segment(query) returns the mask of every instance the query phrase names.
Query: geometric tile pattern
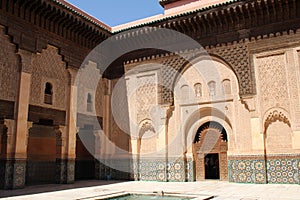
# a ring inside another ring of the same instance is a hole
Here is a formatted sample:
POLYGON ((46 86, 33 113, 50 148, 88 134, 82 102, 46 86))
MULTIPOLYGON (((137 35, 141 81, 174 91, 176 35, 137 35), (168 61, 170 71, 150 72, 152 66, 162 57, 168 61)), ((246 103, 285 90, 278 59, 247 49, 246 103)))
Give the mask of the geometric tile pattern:
MULTIPOLYGON (((98 161, 95 161, 95 178, 99 180, 105 180, 109 179, 114 180, 131 180, 130 173, 117 170, 105 165, 105 164, 98 161)), ((117 161, 122 163, 120 164, 129 164, 128 161, 129 160, 119 160, 117 161)), ((105 161, 108 162, 109 164, 109 161, 105 161)), ((128 170, 127 168, 126 170, 128 170)))
POLYGON ((25 186, 25 179, 26 165, 26 161, 24 160, 15 160, 14 163, 14 174, 13 178, 14 182, 13 185, 13 189, 17 189, 22 188, 25 186))
POLYGON ((232 159, 228 160, 229 178, 229 182, 246 183, 260 183, 283 184, 300 184, 299 175, 300 164, 299 158, 291 158, 280 156, 273 157, 275 158, 269 157, 267 159, 267 169, 266 171, 265 160, 263 159, 255 159, 250 157, 249 159, 232 159))
POLYGON ((74 183, 75 177, 75 160, 73 159, 56 159, 56 182, 62 184, 70 183, 74 183))
POLYGON ((195 175, 194 171, 195 171, 194 167, 195 163, 192 159, 188 159, 187 162, 186 168, 187 176, 187 180, 188 182, 192 182, 195 181, 195 175))
POLYGON ((293 184, 299 184, 299 170, 298 165, 299 167, 299 159, 293 158, 288 158, 284 159, 275 159, 269 160, 268 158, 267 167, 268 174, 267 175, 268 179, 268 183, 274 183, 293 184))
POLYGON ((1 180, 0 188, 3 189, 19 189, 24 187, 25 185, 25 177, 26 165, 26 161, 24 160, 2 160, 0 163, 0 176, 1 174, 0 182, 1 180))
POLYGON ((168 164, 166 168, 166 165, 165 160, 158 159, 154 160, 144 159, 142 160, 141 160, 139 165, 139 169, 137 168, 137 164, 138 163, 134 162, 133 167, 134 176, 134 180, 151 181, 160 181, 179 182, 183 182, 187 179, 189 181, 194 181, 194 168, 193 166, 194 164, 192 160, 187 162, 187 164, 184 163, 183 159, 173 159, 175 160, 170 159, 168 164), (187 175, 185 174, 186 172, 187 170, 187 175))
POLYGON ((228 160, 229 180, 230 182, 243 183, 266 183, 265 162, 262 158, 261 160, 255 159, 251 160, 253 159, 244 160, 246 159, 240 160, 228 160))
POLYGON ((140 160, 139 169, 140 176, 139 174, 139 176, 140 180, 147 181, 165 181, 166 179, 166 167, 165 162, 162 161, 164 160, 154 160, 142 159, 144 160, 140 160))
POLYGON ((176 159, 178 160, 174 160, 168 163, 168 181, 173 182, 184 182, 185 180, 185 167, 183 159, 176 159))

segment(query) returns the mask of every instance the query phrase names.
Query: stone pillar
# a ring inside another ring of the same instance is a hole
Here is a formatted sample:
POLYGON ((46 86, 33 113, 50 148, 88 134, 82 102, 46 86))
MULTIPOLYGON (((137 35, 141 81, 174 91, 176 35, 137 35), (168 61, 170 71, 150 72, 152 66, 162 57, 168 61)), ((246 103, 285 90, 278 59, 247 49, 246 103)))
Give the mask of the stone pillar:
POLYGON ((13 171, 11 170, 13 167, 13 151, 14 143, 15 131, 14 129, 15 125, 15 121, 13 120, 9 120, 5 119, 3 123, 4 124, 0 126, 1 130, 2 131, 6 130, 3 134, 3 139, 2 143, 3 147, 2 148, 1 161, 0 168, 1 166, 0 173, 0 189, 8 189, 12 188, 13 182, 13 171))
POLYGON ((139 155, 140 143, 140 139, 136 138, 131 138, 130 144, 131 144, 132 161, 131 164, 130 169, 131 167, 130 178, 132 180, 138 180, 139 176, 139 165, 138 167, 139 159, 139 155))
POLYGON ((95 150, 94 148, 95 156, 95 178, 100 180, 103 179, 104 179, 103 165, 100 161, 101 161, 101 139, 100 138, 101 134, 101 130, 94 130, 95 144, 95 150))
MULTIPOLYGON (((4 125, 0 126, 1 130, 6 129, 5 137, 3 139, 2 144, 4 145, 2 149, 4 154, 1 155, 0 184, 0 188, 7 189, 14 189, 23 188, 25 185, 26 162, 26 158, 22 159, 22 158, 15 159, 15 141, 16 137, 15 126, 15 120, 4 119, 4 125)), ((32 126, 32 122, 28 122, 25 132, 27 137, 24 139, 25 143, 25 148, 27 152, 28 140, 28 134, 29 130, 32 126)))
POLYGON ((15 107, 14 120, 5 120, 5 125, 7 128, 7 148, 5 170, 5 181, 3 187, 5 189, 14 189, 23 188, 25 185, 26 163, 27 155, 28 128, 30 128, 30 124, 28 124, 28 114, 29 100, 31 80, 31 76, 30 69, 32 53, 20 49, 18 53, 21 59, 20 73, 18 82, 19 86, 18 96, 15 102, 15 107))
POLYGON ((55 129, 57 141, 57 151, 56 149, 57 154, 56 158, 57 172, 56 182, 60 184, 71 183, 74 181, 74 173, 75 167, 74 162, 66 157, 68 156, 67 151, 68 153, 67 144, 67 130, 66 126, 59 126, 55 129))
POLYGON ((111 129, 111 110, 111 89, 112 91, 111 84, 111 80, 106 79, 105 81, 104 102, 105 107, 104 108, 104 112, 103 127, 104 133, 105 133, 107 138, 111 139, 110 133, 111 129))
POLYGON ((75 79, 78 71, 74 68, 69 67, 68 70, 69 75, 68 96, 68 101, 66 115, 66 127, 59 127, 58 130, 61 134, 61 156, 57 160, 57 167, 58 173, 57 182, 63 184, 74 183, 75 179, 75 169, 76 147, 76 137, 77 129, 76 125, 77 113, 77 87, 75 84, 75 79))
MULTIPOLYGON (((107 139, 111 140, 111 126, 112 122, 111 107, 111 97, 112 85, 112 81, 107 79, 103 79, 105 80, 104 97, 104 103, 105 107, 104 108, 103 127, 104 133, 107 139)), ((110 163, 111 161, 112 153, 114 150, 111 145, 107 144, 108 143, 103 143, 104 147, 103 146, 104 151, 102 155, 102 159, 105 159, 105 163, 110 163)), ((101 173, 102 173, 105 178, 106 176, 107 175, 111 175, 111 168, 102 163, 100 163, 102 167, 101 173)))
POLYGON ((172 114, 173 108, 168 105, 164 106, 161 106, 161 112, 158 114, 159 118, 154 120, 158 123, 156 125, 158 132, 158 145, 157 152, 161 152, 165 155, 157 155, 162 158, 161 166, 159 169, 158 174, 160 175, 158 178, 159 181, 168 181, 169 174, 170 174, 168 170, 168 166, 172 161, 172 158, 169 158, 168 146, 169 143, 168 138, 168 130, 169 118, 170 118, 172 114), (164 176, 161 175, 164 174, 164 176))

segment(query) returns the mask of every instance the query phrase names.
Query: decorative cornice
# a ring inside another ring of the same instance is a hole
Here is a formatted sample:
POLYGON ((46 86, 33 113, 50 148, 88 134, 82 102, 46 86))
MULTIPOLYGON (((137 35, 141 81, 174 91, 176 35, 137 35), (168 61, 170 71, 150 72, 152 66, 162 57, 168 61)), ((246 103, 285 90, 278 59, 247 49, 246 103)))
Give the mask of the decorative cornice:
MULTIPOLYGON (((204 7, 198 9, 192 10, 177 14, 169 16, 166 16, 156 19, 142 23, 133 25, 116 31, 113 31, 113 33, 117 33, 121 32, 135 28, 147 26, 153 26, 160 23, 167 22, 170 20, 175 19, 182 17, 187 17, 192 14, 195 14, 200 15, 201 13, 206 14, 210 13, 210 10, 214 9, 218 9, 221 7, 229 6, 235 3, 242 2, 245 0, 232 0, 230 1, 229 1, 213 5, 204 7)), ((226 7, 227 10, 230 10, 228 9, 230 8, 226 7)), ((173 2, 178 1, 180 0, 176 0, 173 2)), ((172 24, 175 25, 177 24, 172 24)), ((169 0, 171 1, 173 0, 169 0)))
POLYGON ((79 16, 85 20, 86 20, 102 29, 106 30, 107 31, 111 32, 111 27, 105 24, 99 20, 95 18, 87 13, 81 10, 75 6, 70 3, 65 1, 66 0, 51 0, 66 9, 79 16))

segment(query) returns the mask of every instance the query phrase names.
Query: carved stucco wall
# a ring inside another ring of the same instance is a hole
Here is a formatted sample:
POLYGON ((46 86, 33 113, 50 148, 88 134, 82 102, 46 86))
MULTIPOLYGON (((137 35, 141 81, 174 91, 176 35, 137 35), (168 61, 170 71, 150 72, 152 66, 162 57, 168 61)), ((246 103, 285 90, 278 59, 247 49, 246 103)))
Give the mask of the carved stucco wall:
POLYGON ((290 103, 289 100, 288 87, 287 82, 286 63, 285 54, 277 55, 267 57, 257 58, 257 75, 259 80, 260 100, 261 109, 262 113, 266 112, 269 109, 273 107, 280 107, 289 110, 290 103))
POLYGON ((155 74, 148 74, 146 75, 137 77, 137 86, 138 84, 136 100, 137 110, 137 118, 138 122, 140 122, 145 119, 151 119, 151 110, 156 104, 157 106, 157 86, 158 88, 157 82, 157 78, 155 74))
POLYGON ((19 60, 17 55, 16 54, 16 47, 11 43, 10 42, 10 38, 5 33, 5 28, 1 26, 0 27, 0 47, 1 45, 0 52, 0 86, 1 84, 0 91, 0 98, 4 100, 15 101, 17 95, 18 89, 18 80, 19 60))
POLYGON ((285 52, 280 52, 280 53, 261 56, 256 58, 256 73, 258 85, 259 101, 260 108, 259 106, 261 120, 266 137, 266 146, 268 154, 286 153, 290 153, 292 146, 292 132, 290 120, 291 120, 291 107, 296 105, 292 103, 298 95, 289 95, 295 91, 292 85, 297 83, 296 79, 294 83, 291 83, 291 77, 290 75, 296 72, 290 72, 288 68, 287 53, 285 52), (267 119, 266 115, 270 116, 274 112, 279 114, 267 119))
POLYGON ((96 92, 95 99, 95 107, 97 116, 99 116, 103 117, 103 113, 104 109, 103 104, 104 106, 104 88, 105 82, 104 84, 105 80, 103 79, 100 80, 102 81, 99 81, 96 92))
MULTIPOLYGON (((118 88, 113 92, 119 93, 112 97, 113 98, 120 98, 122 102, 118 101, 117 102, 119 103, 123 105, 124 105, 124 107, 122 106, 117 108, 116 112, 111 112, 113 113, 110 126, 111 128, 110 135, 110 139, 116 146, 117 147, 127 152, 131 151, 130 150, 130 145, 129 147, 130 141, 130 134, 127 127, 128 112, 125 106, 127 106, 127 102, 124 95, 123 91, 119 91, 124 89, 125 85, 118 83, 119 79, 113 79, 111 85, 112 83, 112 90, 114 90, 117 86, 118 88)), ((111 103, 109 102, 113 108, 114 104, 115 103, 111 103)), ((113 99, 112 102, 115 102, 113 99)))
POLYGON ((58 48, 48 45, 47 49, 45 49, 39 54, 34 55, 31 67, 32 75, 31 83, 30 100, 30 104, 35 105, 54 108, 64 110, 66 109, 67 101, 67 89, 69 80, 66 68, 66 64, 62 61, 62 57, 58 54, 58 48), (48 105, 44 103, 44 94, 45 86, 46 82, 50 82, 53 86, 53 105, 48 105))
POLYGON ((210 54, 216 55, 225 60, 232 67, 234 72, 237 76, 237 77, 239 84, 239 94, 242 95, 250 95, 255 93, 256 92, 254 88, 255 84, 252 74, 252 70, 249 64, 249 51, 248 42, 246 41, 241 41, 239 42, 234 42, 231 44, 223 45, 207 49, 207 52, 210 54))
POLYGON ((84 70, 78 74, 77 79, 80 79, 78 87, 78 103, 77 101, 78 108, 78 112, 81 113, 88 115, 92 115, 97 114, 97 116, 103 116, 103 106, 104 89, 106 86, 105 80, 104 79, 100 79, 100 70, 95 62, 88 62, 82 69, 84 70), (92 95, 91 96, 92 104, 92 110, 90 111, 87 110, 87 102, 88 94, 92 95))
MULTIPOLYGON (((248 50, 247 42, 240 42, 216 47, 212 47, 205 49, 210 53, 216 58, 218 56, 225 60, 225 62, 230 63, 227 66, 223 65, 220 69, 225 68, 221 73, 226 74, 225 71, 231 68, 230 70, 233 77, 238 80, 236 89, 234 88, 232 92, 238 100, 240 94, 251 94, 254 92, 253 85, 254 84, 249 63, 248 50)), ((137 66, 152 62, 163 65, 159 71, 161 75, 161 80, 162 90, 158 89, 158 98, 162 100, 157 102, 164 104, 164 103, 173 102, 174 98, 172 92, 178 73, 182 74, 187 60, 191 61, 200 57, 196 52, 189 52, 183 55, 188 59, 186 60, 176 55, 171 55, 164 57, 160 57, 150 61, 146 60, 142 60, 126 64, 124 69, 132 69, 137 66)), ((247 128, 237 128, 241 133, 233 139, 237 141, 247 141, 251 140, 250 134, 250 116, 248 112, 242 104, 238 106, 227 105, 230 110, 225 111, 231 115, 238 113, 245 122, 243 124, 247 128)), ((201 83, 203 95, 204 99, 202 98, 201 101, 205 101, 205 99, 209 99, 209 89, 207 85, 209 80, 206 81, 198 80, 192 77, 185 80, 190 80, 190 87, 188 87, 187 95, 183 94, 183 99, 186 100, 191 97, 196 103, 197 99, 193 86, 197 83, 201 83)), ((173 125, 183 123, 179 115, 173 112, 174 116, 170 118, 169 131, 170 136, 175 133, 174 138, 179 127, 173 125), (179 119, 180 123, 177 123, 179 119)), ((218 80, 217 83, 216 88, 218 95, 222 93, 222 81, 229 78, 225 76, 218 80)), ((251 142, 245 143, 240 143, 239 147, 244 150, 245 144, 247 148, 248 153, 251 148, 251 142)), ((142 97, 152 97, 148 95, 151 90, 147 93, 143 93, 142 97)), ((146 108, 145 102, 140 105, 146 108)), ((138 121, 142 120, 143 117, 139 117, 138 121)), ((137 115, 142 115, 138 110, 137 115)), ((211 68, 207 65, 207 69, 211 68)), ((229 79, 232 79, 231 74, 229 79)), ((130 106, 134 108, 134 105, 130 106)))
MULTIPOLYGON (((222 59, 231 66, 233 70, 237 77, 239 84, 239 95, 252 95, 256 93, 255 88, 255 83, 253 79, 254 78, 252 73, 253 71, 249 62, 249 52, 248 41, 240 41, 216 46, 206 47, 205 49, 208 54, 216 56, 222 59)), ((177 55, 169 55, 165 57, 153 59, 152 58, 151 62, 155 62, 164 65, 161 71, 162 79, 161 104, 169 103, 173 103, 173 98, 172 89, 176 76, 176 74, 181 73, 187 62, 193 61, 193 59, 199 57, 198 53, 202 53, 204 52, 195 51, 181 54, 186 58, 183 58, 177 55)), ((132 68, 140 64, 147 62, 143 60, 138 60, 134 62, 128 62, 125 68, 132 68)))
POLYGON ((130 67, 137 67, 131 71, 129 68, 126 68, 127 72, 125 76, 126 82, 127 95, 129 108, 128 113, 130 117, 130 131, 135 137, 134 139, 140 138, 140 144, 136 147, 141 153, 142 157, 150 153, 155 153, 159 145, 157 133, 159 124, 158 123, 160 119, 160 111, 158 108, 158 101, 160 76, 159 69, 160 65, 151 63, 148 63, 147 61, 139 64, 142 64, 138 67, 138 64, 130 67), (151 130, 146 130, 145 131, 143 127, 147 124, 152 126, 151 130))

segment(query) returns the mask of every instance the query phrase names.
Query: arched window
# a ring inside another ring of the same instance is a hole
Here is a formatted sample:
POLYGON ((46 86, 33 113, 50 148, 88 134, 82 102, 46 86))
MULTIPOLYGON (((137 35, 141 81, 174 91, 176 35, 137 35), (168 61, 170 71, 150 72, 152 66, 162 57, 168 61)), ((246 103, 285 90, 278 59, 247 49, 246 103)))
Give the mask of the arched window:
POLYGON ((216 94, 216 83, 214 81, 210 81, 208 84, 210 96, 215 96, 216 94))
POLYGON ((90 112, 91 112, 93 107, 92 96, 89 92, 87 95, 87 111, 90 112))
POLYGON ((182 85, 181 88, 181 95, 182 99, 189 99, 189 89, 188 85, 182 85))
POLYGON ((53 87, 51 83, 47 82, 45 85, 44 96, 44 103, 48 104, 52 104, 53 92, 53 87))
POLYGON ((231 94, 231 84, 229 79, 225 79, 225 81, 224 79, 222 83, 223 87, 223 90, 224 94, 231 94))
POLYGON ((194 90, 196 98, 197 97, 201 97, 202 95, 202 85, 200 83, 196 83, 194 86, 194 90))

